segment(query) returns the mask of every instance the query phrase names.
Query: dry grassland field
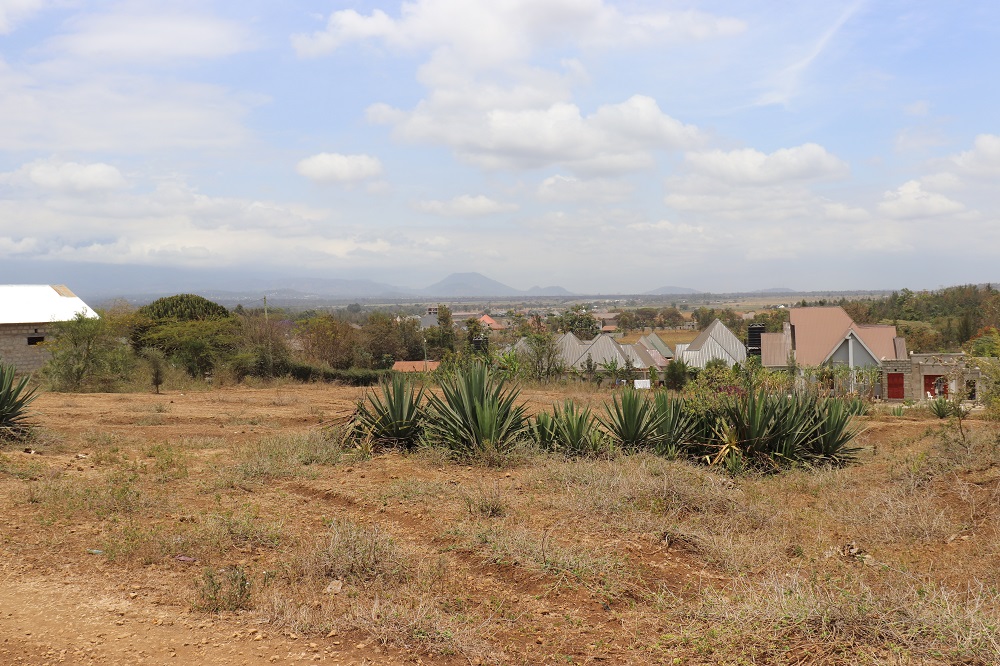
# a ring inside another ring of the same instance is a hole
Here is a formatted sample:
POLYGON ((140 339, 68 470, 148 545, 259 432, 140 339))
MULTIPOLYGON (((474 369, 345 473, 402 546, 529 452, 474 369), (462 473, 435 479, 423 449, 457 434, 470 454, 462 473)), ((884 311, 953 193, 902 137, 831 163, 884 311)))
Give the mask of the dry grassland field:
MULTIPOLYGON (((4 445, 0 461, 0 664, 263 664, 301 662, 338 664, 1000 664, 998 631, 1000 454, 996 424, 972 420, 964 443, 954 423, 926 417, 862 417, 864 451, 857 466, 732 478, 707 467, 645 455, 573 460, 527 452, 501 469, 460 465, 433 448, 408 455, 340 447, 338 425, 351 415, 362 390, 320 385, 279 385, 151 394, 42 394, 32 407, 38 434, 28 445, 4 445)), ((533 412, 569 397, 600 407, 608 393, 528 388, 521 394, 533 412)))

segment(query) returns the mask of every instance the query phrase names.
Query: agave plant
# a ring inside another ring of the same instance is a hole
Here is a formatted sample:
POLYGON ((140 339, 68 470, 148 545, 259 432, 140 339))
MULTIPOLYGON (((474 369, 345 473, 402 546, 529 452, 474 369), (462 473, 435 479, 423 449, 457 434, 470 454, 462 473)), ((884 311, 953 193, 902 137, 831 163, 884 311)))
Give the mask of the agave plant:
POLYGON ((530 422, 528 427, 533 439, 543 451, 555 451, 558 447, 553 416, 545 412, 541 412, 530 422))
POLYGON ((374 442, 390 446, 401 446, 407 449, 413 448, 419 439, 423 423, 423 411, 421 406, 424 390, 423 386, 418 389, 403 375, 397 374, 388 381, 384 381, 380 384, 378 392, 367 392, 358 405, 355 420, 355 426, 359 435, 374 442))
POLYGON ((611 403, 605 405, 606 415, 597 419, 609 436, 614 444, 624 449, 634 450, 643 447, 657 448, 660 440, 660 424, 663 418, 657 411, 652 403, 640 392, 631 388, 627 388, 613 397, 611 403))
POLYGON ((658 454, 670 457, 676 457, 695 440, 695 436, 698 429, 698 419, 686 410, 684 400, 664 392, 658 392, 654 399, 654 408, 660 418, 658 425, 658 440, 655 445, 655 449, 658 454))
POLYGON ((0 438, 17 438, 24 435, 27 431, 28 406, 37 397, 35 388, 28 389, 29 378, 25 376, 15 381, 16 366, 0 363, 0 438))
POLYGON ((432 440, 442 444, 462 456, 488 462, 502 457, 511 451, 528 426, 525 405, 517 403, 520 393, 516 387, 508 388, 503 380, 492 376, 487 366, 480 361, 467 368, 457 370, 454 376, 441 380, 441 396, 433 395, 428 400, 427 433, 432 440))
POLYGON ((720 453, 713 462, 719 463, 728 456, 733 447, 738 447, 744 459, 751 464, 774 467, 800 460, 819 429, 815 408, 815 398, 802 396, 786 397, 770 396, 764 390, 733 398, 725 403, 720 414, 720 423, 716 431, 716 437, 721 443, 720 453))
POLYGON ((948 401, 948 399, 942 396, 940 396, 929 402, 928 407, 933 415, 940 419, 944 419, 952 415, 953 409, 952 403, 948 401))
POLYGON ((602 437, 596 426, 596 421, 589 407, 581 408, 577 407, 573 401, 567 399, 561 407, 555 406, 553 420, 556 439, 561 451, 571 456, 590 455, 599 453, 603 447, 602 437))
POLYGON ((817 405, 815 409, 817 429, 809 447, 810 458, 815 461, 841 465, 854 461, 861 448, 848 446, 858 434, 858 430, 852 427, 852 411, 849 406, 835 400, 828 400, 817 405))

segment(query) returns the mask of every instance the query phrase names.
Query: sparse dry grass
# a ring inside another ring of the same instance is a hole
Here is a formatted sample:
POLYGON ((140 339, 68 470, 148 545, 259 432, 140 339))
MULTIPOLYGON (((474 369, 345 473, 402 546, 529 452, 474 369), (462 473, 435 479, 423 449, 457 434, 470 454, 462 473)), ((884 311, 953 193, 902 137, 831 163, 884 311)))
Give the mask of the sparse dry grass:
MULTIPOLYGON (((101 576, 123 581, 169 573, 160 601, 208 614, 239 609, 241 621, 322 641, 328 633, 370 646, 412 650, 427 663, 454 656, 456 663, 581 663, 601 657, 605 663, 778 664, 1000 664, 1000 529, 1000 427, 986 422, 971 423, 964 439, 952 423, 873 416, 866 436, 870 449, 853 468, 795 469, 770 476, 729 477, 706 467, 644 455, 572 460, 526 451, 502 470, 458 464, 436 449, 366 455, 343 445, 341 433, 304 426, 278 434, 232 433, 225 412, 203 429, 171 430, 186 414, 182 402, 144 413, 167 416, 167 424, 137 431, 124 417, 118 427, 59 431, 60 444, 42 456, 0 451, 0 488, 8 523, 30 526, 34 542, 3 541, 39 570, 77 561, 88 548, 100 553, 101 576)), ((232 403, 264 424, 275 407, 292 410, 301 423, 315 423, 316 412, 338 412, 340 405, 313 404, 314 394, 273 387, 200 397, 217 413, 232 403)), ((90 396, 78 396, 71 409, 80 410, 90 396)))

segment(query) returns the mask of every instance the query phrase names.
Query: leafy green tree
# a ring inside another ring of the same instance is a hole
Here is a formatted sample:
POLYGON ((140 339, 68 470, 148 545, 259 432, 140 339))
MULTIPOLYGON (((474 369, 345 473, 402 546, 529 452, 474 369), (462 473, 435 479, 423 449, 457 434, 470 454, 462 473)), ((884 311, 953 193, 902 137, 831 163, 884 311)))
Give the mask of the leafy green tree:
POLYGON ((579 338, 585 340, 593 339, 600 331, 600 327, 599 323, 590 313, 586 311, 583 305, 577 304, 565 311, 562 315, 557 318, 557 324, 560 330, 564 332, 571 332, 579 338))
POLYGON ((226 318, 230 314, 226 308, 200 296, 192 294, 181 294, 172 296, 161 298, 139 309, 138 313, 142 316, 154 320, 172 320, 183 321, 202 320, 226 318))
POLYGON ((373 312, 369 316, 361 331, 365 350, 371 360, 372 367, 376 369, 384 369, 391 368, 394 362, 401 359, 404 354, 404 348, 401 336, 394 317, 386 313, 380 312, 373 312))
POLYGON ((521 366, 529 377, 538 380, 546 380, 560 375, 564 369, 562 365, 555 336, 550 333, 532 333, 525 337, 526 349, 520 356, 521 366))
POLYGON ((62 391, 111 390, 118 384, 128 380, 135 368, 136 360, 127 342, 125 317, 118 318, 106 310, 101 318, 89 318, 79 312, 72 320, 53 324, 54 339, 44 344, 51 356, 42 369, 41 374, 54 389, 62 391))
POLYGON ((965 346, 967 352, 970 356, 981 357, 1000 357, 1000 330, 994 327, 987 327, 979 331, 965 346))
POLYGON ((294 331, 301 345, 303 353, 308 360, 326 365, 338 369, 347 369, 351 367, 359 341, 359 334, 349 323, 329 315, 322 315, 299 323, 294 331))
POLYGON ((170 359, 185 369, 191 377, 202 378, 213 372, 217 364, 226 361, 237 349, 239 337, 239 322, 234 318, 228 318, 179 321, 166 320, 158 323, 144 333, 141 338, 141 346, 159 349, 170 359))
POLYGON ((666 367, 664 371, 663 378, 664 383, 667 388, 675 390, 682 390, 689 380, 689 367, 683 361, 677 360, 672 360, 666 367))

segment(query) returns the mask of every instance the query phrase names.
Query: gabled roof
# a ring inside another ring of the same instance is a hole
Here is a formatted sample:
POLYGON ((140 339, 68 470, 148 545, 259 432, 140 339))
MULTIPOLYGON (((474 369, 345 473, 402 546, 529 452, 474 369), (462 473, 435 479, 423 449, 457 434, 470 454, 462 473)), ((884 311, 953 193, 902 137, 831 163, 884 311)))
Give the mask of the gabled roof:
POLYGON ((689 366, 704 368, 709 361, 716 359, 722 359, 730 367, 737 363, 743 363, 746 359, 746 346, 717 318, 705 329, 698 336, 690 345, 676 345, 676 357, 689 366))
POLYGON ((72 320, 77 314, 82 313, 89 318, 97 318, 97 314, 85 303, 64 285, 0 285, 0 324, 43 323, 72 320))
POLYGON ((848 314, 839 305, 831 307, 814 307, 794 308, 789 311, 789 322, 793 329, 793 337, 796 361, 799 365, 814 366, 824 364, 852 331, 877 361, 905 359, 905 343, 897 343, 896 327, 888 325, 863 325, 855 324, 848 314))
POLYGON ((659 336, 651 332, 651 333, 639 339, 639 343, 643 344, 647 350, 651 349, 655 350, 666 359, 673 358, 674 355, 669 346, 665 344, 659 336))
MULTIPOLYGON (((868 355, 873 359, 875 363, 879 363, 880 357, 875 354, 852 326, 845 335, 844 341, 842 341, 835 347, 831 351, 823 360, 824 365, 837 353, 838 349, 843 348, 845 344, 849 344, 849 340, 852 338, 857 341, 868 355)), ((861 363, 852 362, 852 366, 863 366, 867 364, 861 363)))
POLYGON ((485 326, 492 330, 503 330, 504 326, 500 324, 486 313, 479 318, 479 322, 485 326))
POLYGON ((617 362, 620 365, 625 365, 626 357, 619 346, 614 339, 607 335, 602 334, 595 337, 593 341, 583 349, 578 358, 572 365, 579 369, 583 369, 587 357, 590 356, 594 363, 599 365, 603 363, 613 363, 617 362))

